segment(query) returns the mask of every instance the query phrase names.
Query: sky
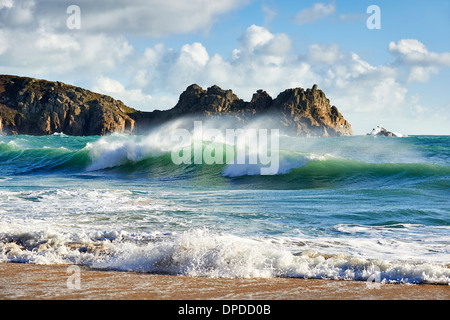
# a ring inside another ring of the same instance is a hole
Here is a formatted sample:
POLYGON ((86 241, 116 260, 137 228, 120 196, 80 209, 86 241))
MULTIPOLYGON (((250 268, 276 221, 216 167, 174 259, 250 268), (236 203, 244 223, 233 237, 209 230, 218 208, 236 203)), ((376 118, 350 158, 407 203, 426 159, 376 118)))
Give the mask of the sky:
POLYGON ((0 74, 10 74, 64 82, 109 95, 136 109, 146 111, 169 109, 177 103, 179 95, 191 84, 196 83, 206 89, 214 84, 232 91, 248 102, 257 90, 264 89, 274 98, 285 89, 298 87, 309 88, 316 84, 352 125, 356 135, 366 134, 379 124, 391 131, 412 135, 450 135, 450 0, 421 1, 413 0, 308 0, 286 1, 260 0, 134 0, 129 1, 109 0, 0 0, 0 74))

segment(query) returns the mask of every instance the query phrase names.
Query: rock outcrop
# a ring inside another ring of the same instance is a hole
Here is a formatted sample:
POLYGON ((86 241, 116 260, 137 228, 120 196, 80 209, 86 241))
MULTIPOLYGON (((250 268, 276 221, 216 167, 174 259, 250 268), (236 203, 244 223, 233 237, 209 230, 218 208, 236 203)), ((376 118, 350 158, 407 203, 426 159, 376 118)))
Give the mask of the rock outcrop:
POLYGON ((380 126, 375 127, 370 133, 367 133, 367 135, 377 136, 396 137, 404 137, 405 135, 399 133, 393 132, 391 132, 380 126))
POLYGON ((128 115, 136 111, 124 105, 121 101, 115 100, 110 97, 59 82, 53 82, 31 78, 1 75, 0 80, 0 124, 0 133, 9 134, 46 135, 61 132, 70 135, 80 136, 95 135, 103 135, 114 132, 134 132, 135 121, 128 115))
POLYGON ((305 90, 301 88, 288 89, 281 93, 274 99, 266 91, 258 90, 249 103, 240 99, 230 90, 224 90, 214 85, 205 90, 196 84, 190 85, 180 96, 178 103, 170 110, 147 112, 135 110, 108 96, 61 83, 14 76, 0 75, 0 134, 16 134, 45 135, 60 132, 70 135, 103 135, 114 132, 144 133, 147 129, 181 117, 212 118, 224 117, 233 120, 237 126, 243 125, 259 117, 263 117, 267 128, 280 128, 283 133, 308 136, 344 136, 353 135, 352 127, 326 97, 324 93, 314 85, 312 89, 305 90))
POLYGON ((335 106, 331 106, 324 93, 314 85, 312 89, 305 90, 301 88, 288 89, 281 93, 274 99, 265 91, 259 89, 254 95, 249 103, 240 99, 230 90, 224 90, 215 85, 205 90, 194 83, 186 89, 180 96, 178 103, 172 109, 165 111, 155 111, 149 114, 141 115, 141 122, 146 122, 148 126, 156 125, 161 122, 184 116, 196 117, 197 119, 222 117, 235 120, 236 125, 243 125, 259 117, 264 117, 266 128, 279 128, 283 132, 288 134, 310 136, 348 136, 353 135, 352 127, 339 112, 335 106))

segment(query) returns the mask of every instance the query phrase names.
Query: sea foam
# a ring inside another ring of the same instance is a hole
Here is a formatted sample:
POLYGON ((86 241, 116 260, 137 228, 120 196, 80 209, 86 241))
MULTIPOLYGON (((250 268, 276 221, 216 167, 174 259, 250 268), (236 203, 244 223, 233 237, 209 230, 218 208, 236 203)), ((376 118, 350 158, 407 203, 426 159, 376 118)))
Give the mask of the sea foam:
POLYGON ((326 279, 367 281, 377 269, 380 283, 417 283, 450 284, 450 269, 441 265, 429 263, 413 263, 353 257, 343 254, 324 254, 311 249, 292 251, 259 239, 245 238, 229 234, 220 234, 204 229, 198 229, 167 235, 156 235, 138 236, 125 232, 95 232, 88 234, 63 233, 54 230, 40 231, 24 230, 22 226, 6 226, 0 223, 0 262, 25 262, 43 264, 81 264, 93 268, 162 274, 229 278, 280 277, 321 278, 326 279), (22 229, 20 232, 14 228, 22 229))

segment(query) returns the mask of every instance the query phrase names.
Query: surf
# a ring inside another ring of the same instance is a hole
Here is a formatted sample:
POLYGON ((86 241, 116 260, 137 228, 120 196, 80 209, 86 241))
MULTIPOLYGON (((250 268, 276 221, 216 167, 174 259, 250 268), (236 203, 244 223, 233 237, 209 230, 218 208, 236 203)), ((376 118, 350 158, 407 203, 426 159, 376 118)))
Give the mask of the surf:
MULTIPOLYGON (((291 149, 280 149, 278 155, 279 159, 278 168, 270 175, 262 175, 261 170, 268 167, 260 163, 253 164, 248 161, 249 153, 246 162, 242 163, 228 159, 225 151, 231 147, 237 155, 238 145, 219 144, 224 148, 219 163, 208 163, 195 164, 195 150, 198 146, 197 140, 191 143, 191 162, 175 164, 171 153, 175 145, 163 130, 146 136, 115 135, 83 138, 58 135, 51 137, 19 137, 0 142, 0 158, 3 168, 1 176, 35 174, 55 174, 66 172, 82 174, 95 172, 107 175, 112 174, 118 177, 132 174, 150 179, 160 177, 172 178, 176 180, 204 176, 210 183, 215 180, 219 185, 226 181, 234 185, 243 186, 247 183, 257 188, 291 189, 300 188, 331 188, 339 186, 371 187, 387 185, 392 183, 416 185, 421 183, 447 185, 450 167, 437 162, 424 162, 416 157, 412 162, 388 162, 380 161, 367 153, 363 158, 359 155, 353 159, 345 158, 351 155, 345 150, 338 153, 331 146, 331 141, 316 139, 307 140, 297 138, 296 144, 290 143, 291 149), (323 143, 323 148, 311 148, 310 142, 323 143)), ((211 141, 200 140, 201 152, 211 151, 211 141)), ((344 139, 343 143, 362 140, 356 137, 344 139)), ((365 139, 359 148, 365 149, 370 142, 365 139)), ((285 148, 287 143, 281 139, 281 146, 285 148)))
POLYGON ((439 284, 450 285, 450 269, 438 264, 427 262, 392 261, 362 257, 357 258, 340 253, 336 254, 325 254, 312 249, 291 249, 257 238, 245 238, 230 234, 217 233, 204 229, 197 229, 169 235, 136 235, 124 231, 116 232, 95 232, 78 235, 51 230, 38 232, 21 228, 14 231, 14 227, 7 227, 0 225, 0 261, 42 264, 74 264, 86 266, 94 269, 205 277, 216 278, 272 278, 276 277, 295 278, 309 278, 339 280, 369 281, 377 271, 379 283, 439 284))
POLYGON ((448 284, 450 278, 448 266, 448 189, 450 185, 449 138, 428 136, 396 138, 364 136, 333 138, 307 138, 280 136, 278 171, 271 175, 262 175, 260 170, 264 163, 238 163, 229 159, 222 153, 223 163, 193 163, 194 140, 203 150, 211 150, 212 143, 236 150, 238 146, 196 137, 191 140, 191 163, 175 164, 171 156, 175 142, 170 139, 171 128, 159 129, 140 136, 118 134, 100 137, 72 137, 61 134, 43 137, 21 136, 0 136, 0 261, 47 264, 77 264, 92 268, 193 276, 242 278, 261 277, 295 277, 366 281, 376 273, 385 283, 421 283, 448 284))

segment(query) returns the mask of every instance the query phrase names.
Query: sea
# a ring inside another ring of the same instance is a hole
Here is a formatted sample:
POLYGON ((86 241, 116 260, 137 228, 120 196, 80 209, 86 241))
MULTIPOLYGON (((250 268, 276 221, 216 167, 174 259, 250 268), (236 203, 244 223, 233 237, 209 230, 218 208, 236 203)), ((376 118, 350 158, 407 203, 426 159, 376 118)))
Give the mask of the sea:
MULTIPOLYGON (((278 169, 270 174, 263 174, 258 169, 263 165, 227 161, 174 163, 174 141, 170 136, 174 126, 163 125, 143 135, 114 134, 103 136, 71 136, 61 133, 45 136, 0 136, 0 262, 54 265, 77 265, 92 269, 217 278, 308 278, 389 283, 430 284, 450 285, 450 136, 417 136, 387 137, 368 135, 345 137, 295 137, 279 134, 278 169)), ((201 141, 200 150, 204 151, 219 141, 193 136, 201 141)))

